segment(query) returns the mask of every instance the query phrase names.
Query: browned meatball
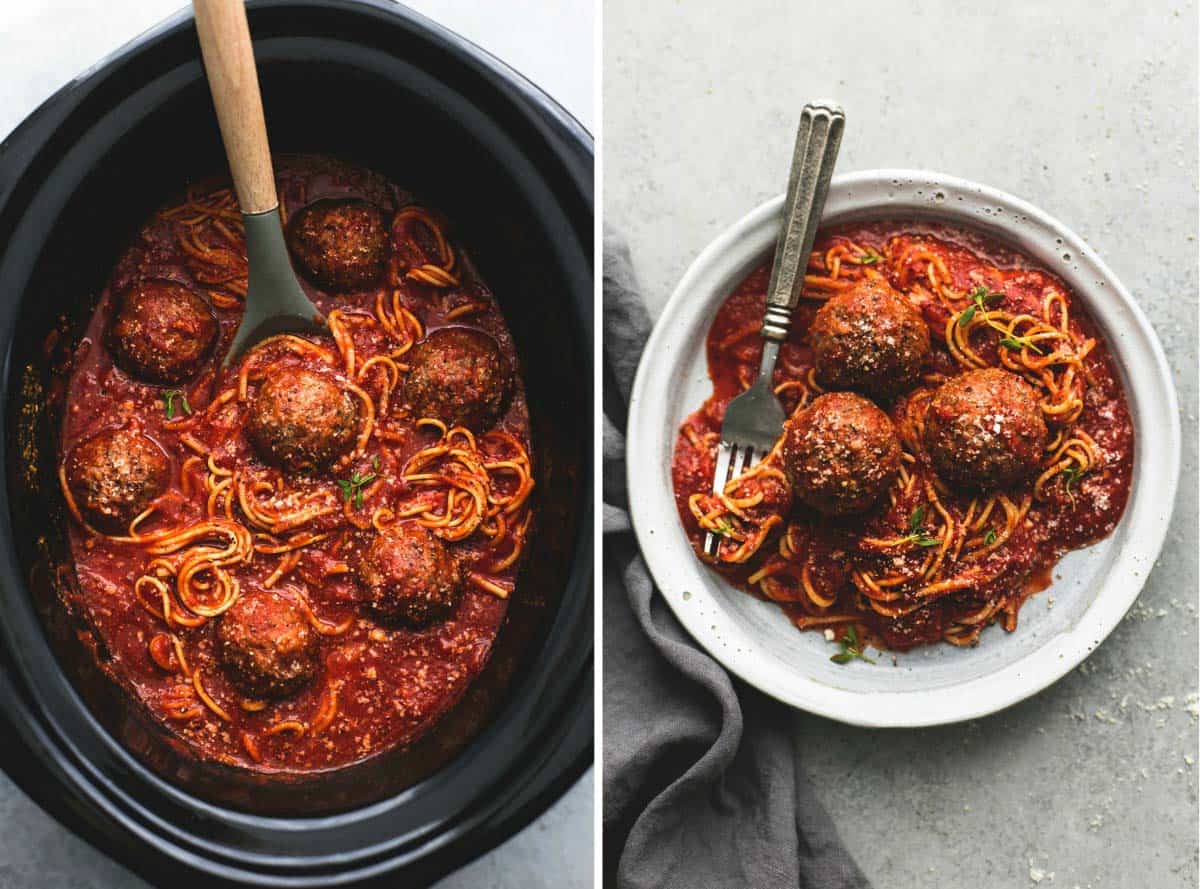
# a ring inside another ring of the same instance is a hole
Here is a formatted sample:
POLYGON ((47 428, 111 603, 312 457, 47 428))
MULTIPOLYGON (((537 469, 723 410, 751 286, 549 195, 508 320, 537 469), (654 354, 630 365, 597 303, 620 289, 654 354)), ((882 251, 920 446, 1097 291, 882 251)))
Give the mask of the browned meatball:
POLYGON ((249 438, 262 460, 287 471, 314 472, 327 468, 336 458, 347 451, 355 440, 359 427, 359 407, 357 399, 327 376, 301 367, 287 367, 275 371, 261 386, 251 404, 246 429, 249 438))
POLYGON ((146 280, 134 284, 118 296, 108 332, 108 345, 117 365, 136 379, 158 384, 180 383, 195 375, 211 352, 218 335, 218 324, 210 306, 190 289, 178 283, 162 280, 146 280))
POLYGON ((1047 436, 1047 430, 1035 390, 1017 375, 996 367, 963 373, 945 382, 930 399, 925 419, 924 444, 938 473, 963 486, 982 489, 1006 485, 1025 479, 1038 468, 1047 436))
POLYGON ((125 534, 131 521, 147 508, 151 502, 165 492, 170 482, 170 461, 159 445, 136 429, 124 428, 102 432, 75 447, 66 460, 65 470, 67 485, 72 497, 86 520, 97 530, 114 535, 125 534))
POLYGON ((216 632, 218 654, 229 679, 243 693, 256 698, 279 698, 295 693, 316 675, 319 665, 320 640, 298 605, 279 593, 267 590, 242 595, 220 618, 216 632))
POLYGON ((366 604, 369 610, 384 621, 417 628, 446 619, 456 610, 461 596, 461 578, 458 566, 441 540, 420 525, 412 522, 403 522, 391 526, 374 537, 358 561, 358 576, 367 594, 366 604))
POLYGON ((451 425, 462 425, 477 431, 487 429, 499 418, 506 404, 511 382, 511 370, 494 338, 476 328, 448 327, 433 331, 406 356, 411 368, 405 384, 408 402, 417 416, 433 417, 451 425))
POLYGON ((812 508, 826 514, 839 515, 864 511, 880 498, 894 479, 899 469, 901 448, 889 417, 870 401, 854 393, 838 392, 821 395, 807 407, 796 412, 785 422, 782 455, 785 470, 793 487, 793 495, 812 508))
POLYGON ((290 225, 289 240, 292 254, 306 276, 323 286, 334 291, 351 291, 366 288, 378 281, 384 272, 387 256, 387 231, 383 213, 377 205, 361 200, 321 200, 304 208, 294 217, 290 225))
POLYGON ((929 331, 919 312, 903 297, 882 281, 867 280, 830 298, 817 312, 809 331, 809 340, 814 352, 816 376, 823 387, 830 389, 847 389, 883 397, 891 396, 911 387, 917 381, 920 370, 930 351, 929 331))

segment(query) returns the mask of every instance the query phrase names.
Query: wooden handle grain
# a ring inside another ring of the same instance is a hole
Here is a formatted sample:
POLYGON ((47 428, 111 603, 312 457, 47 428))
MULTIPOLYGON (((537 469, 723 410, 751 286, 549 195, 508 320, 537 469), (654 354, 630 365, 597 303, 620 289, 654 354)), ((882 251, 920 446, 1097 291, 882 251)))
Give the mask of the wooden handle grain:
POLYGON ((274 209, 278 203, 260 92, 244 4, 241 0, 193 0, 193 4, 202 55, 234 184, 243 213, 260 213, 274 209))

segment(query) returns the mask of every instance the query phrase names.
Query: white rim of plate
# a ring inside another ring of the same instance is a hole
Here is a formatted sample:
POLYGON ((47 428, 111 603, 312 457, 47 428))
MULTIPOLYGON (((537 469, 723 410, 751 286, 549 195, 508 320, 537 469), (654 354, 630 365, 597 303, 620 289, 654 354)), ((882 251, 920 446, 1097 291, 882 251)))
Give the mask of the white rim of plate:
POLYGON ((1143 312, 1104 262, 1066 226, 1036 207, 1003 191, 948 175, 926 171, 887 169, 836 175, 823 213, 823 226, 867 219, 916 217, 961 224, 998 238, 1067 280, 1102 329, 1125 384, 1135 431, 1134 477, 1124 515, 1126 544, 1114 554, 1111 571, 1077 623, 1001 669, 958 684, 922 690, 857 692, 834 688, 790 671, 784 679, 755 648, 754 640, 735 625, 713 626, 710 615, 718 610, 705 585, 681 582, 698 571, 712 572, 695 557, 676 512, 670 474, 676 432, 666 408, 670 375, 663 369, 702 347, 713 312, 728 293, 774 246, 783 204, 782 194, 759 206, 714 239, 691 264, 668 301, 642 355, 631 396, 627 432, 627 480, 633 526, 649 570, 669 606, 694 639, 730 671, 758 689, 794 707, 846 723, 868 727, 924 727, 979 718, 1017 703, 1045 689, 1083 661, 1113 630, 1137 598, 1163 544, 1170 521, 1180 469, 1181 435, 1177 399, 1163 349, 1143 312), (699 339, 687 335, 695 326, 690 306, 710 305, 699 339), (1069 258, 1073 270, 1066 274, 1054 262, 1069 258))

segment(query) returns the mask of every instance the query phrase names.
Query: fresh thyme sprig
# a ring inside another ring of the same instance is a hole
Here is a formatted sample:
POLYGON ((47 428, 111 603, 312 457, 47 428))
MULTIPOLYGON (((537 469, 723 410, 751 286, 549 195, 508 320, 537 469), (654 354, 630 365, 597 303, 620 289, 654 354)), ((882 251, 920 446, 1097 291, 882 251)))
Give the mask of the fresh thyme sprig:
POLYGON ((922 547, 930 547, 942 544, 942 539, 931 537, 924 528, 926 508, 924 503, 916 508, 910 516, 908 528, 909 534, 900 540, 900 545, 914 543, 922 547))
POLYGON ((1064 478, 1064 490, 1068 495, 1073 497, 1072 487, 1073 483, 1080 479, 1086 472, 1085 468, 1078 466, 1071 466, 1061 472, 1064 478))
POLYGON ((717 521, 717 528, 712 529, 712 533, 732 539, 734 532, 734 527, 728 518, 722 516, 717 521))
POLYGON ((865 655, 864 648, 860 642, 855 626, 852 624, 847 626, 843 636, 839 642, 840 651, 831 656, 830 660, 842 666, 856 658, 875 665, 875 660, 865 655))
POLYGON ((1011 350, 1015 351, 1019 351, 1024 348, 1028 348, 1039 355, 1044 354, 1030 336, 1007 336, 1000 339, 999 343, 1011 350))
POLYGON ((351 477, 347 480, 337 480, 337 484, 342 491, 343 503, 353 500, 354 508, 358 509, 362 508, 365 487, 378 478, 379 461, 377 455, 372 461, 373 473, 362 475, 356 471, 352 472, 351 477))
POLYGON ((958 320, 958 326, 965 327, 971 321, 977 312, 986 312, 990 304, 1003 299, 1006 294, 990 291, 986 286, 979 286, 969 293, 968 297, 972 303, 961 314, 958 320))

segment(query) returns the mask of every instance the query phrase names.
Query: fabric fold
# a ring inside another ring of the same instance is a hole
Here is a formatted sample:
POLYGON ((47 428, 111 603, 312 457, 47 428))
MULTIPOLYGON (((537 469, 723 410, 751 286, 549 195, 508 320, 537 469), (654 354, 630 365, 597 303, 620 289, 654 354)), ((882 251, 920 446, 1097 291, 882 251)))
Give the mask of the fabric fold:
POLYGON ((604 398, 603 811, 605 885, 626 889, 784 889, 871 889, 840 841, 834 826, 815 796, 799 764, 791 710, 734 679, 688 636, 658 594, 638 549, 626 508, 624 428, 629 394, 651 323, 638 289, 628 249, 617 235, 606 231, 604 242, 604 398))

